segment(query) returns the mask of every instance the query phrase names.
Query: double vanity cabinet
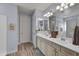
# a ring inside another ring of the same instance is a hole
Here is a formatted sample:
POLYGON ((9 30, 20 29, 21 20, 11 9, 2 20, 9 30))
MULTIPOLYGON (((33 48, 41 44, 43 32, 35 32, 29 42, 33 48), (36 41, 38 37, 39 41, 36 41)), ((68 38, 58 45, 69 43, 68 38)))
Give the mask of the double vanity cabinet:
POLYGON ((50 41, 45 39, 45 38, 37 36, 37 49, 38 47, 40 51, 46 56, 78 56, 79 54, 79 53, 76 52, 71 50, 72 49, 65 48, 65 47, 50 41))

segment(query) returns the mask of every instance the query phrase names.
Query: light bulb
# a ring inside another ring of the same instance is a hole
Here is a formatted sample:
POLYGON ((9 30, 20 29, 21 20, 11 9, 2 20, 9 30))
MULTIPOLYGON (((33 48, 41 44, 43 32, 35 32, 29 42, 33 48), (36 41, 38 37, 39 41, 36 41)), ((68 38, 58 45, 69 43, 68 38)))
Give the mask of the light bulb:
POLYGON ((76 4, 74 3, 70 3, 70 7, 76 4))
POLYGON ((44 13, 44 18, 46 15, 46 17, 51 13, 49 12, 45 14, 44 13))
POLYGON ((68 7, 68 5, 67 5, 63 8, 67 9, 68 7))
POLYGON ((63 11, 63 8, 60 8, 60 11, 63 11))
POLYGON ((46 13, 49 14, 50 14, 50 12, 46 13))
POLYGON ((57 6, 56 8, 57 10, 60 9, 60 6, 57 6))
POLYGON ((63 3, 62 2, 61 7, 64 7, 65 5, 65 3, 63 3))
POLYGON ((50 13, 50 15, 53 15, 53 13, 50 13))

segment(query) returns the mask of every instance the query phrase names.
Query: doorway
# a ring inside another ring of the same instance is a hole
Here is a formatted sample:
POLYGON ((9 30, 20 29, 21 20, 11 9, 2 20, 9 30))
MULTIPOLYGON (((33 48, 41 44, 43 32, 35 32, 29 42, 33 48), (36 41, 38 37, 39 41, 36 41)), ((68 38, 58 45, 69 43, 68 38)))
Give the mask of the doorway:
POLYGON ((26 15, 20 15, 20 41, 19 39, 20 44, 23 43, 31 42, 31 17, 26 15))

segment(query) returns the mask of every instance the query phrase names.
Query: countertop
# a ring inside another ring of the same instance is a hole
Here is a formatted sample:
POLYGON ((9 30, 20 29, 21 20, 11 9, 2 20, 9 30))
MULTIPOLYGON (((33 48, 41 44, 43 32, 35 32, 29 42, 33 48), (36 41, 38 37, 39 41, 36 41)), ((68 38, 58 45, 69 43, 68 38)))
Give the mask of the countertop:
POLYGON ((61 40, 60 36, 59 38, 51 38, 50 35, 47 34, 43 32, 38 32, 37 35, 38 36, 50 41, 55 43, 59 45, 69 49, 75 52, 79 53, 79 46, 73 45, 71 39, 72 38, 65 38, 66 40, 65 41, 61 40), (70 41, 69 42, 69 40, 70 40, 70 41))

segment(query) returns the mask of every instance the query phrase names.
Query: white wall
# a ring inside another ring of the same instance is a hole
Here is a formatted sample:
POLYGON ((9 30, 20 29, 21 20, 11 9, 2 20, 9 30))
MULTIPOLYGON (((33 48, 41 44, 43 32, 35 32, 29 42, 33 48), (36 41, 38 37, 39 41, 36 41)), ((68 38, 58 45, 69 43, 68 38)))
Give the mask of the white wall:
POLYGON ((7 51, 7 41, 6 43, 7 39, 7 16, 3 15, 0 15, 0 56, 3 55, 5 55, 7 51))
MULTIPOLYGON (((20 38, 20 41, 22 44, 23 42, 32 42, 32 40, 31 40, 31 16, 27 15, 28 14, 20 13, 19 17, 20 16, 20 21, 22 21, 23 20, 22 24, 24 22, 25 24, 23 28, 24 29, 24 27, 27 27, 25 28, 26 30, 23 31, 26 32, 25 34, 27 35, 23 35, 26 36, 25 38, 23 37, 24 39, 20 38), (25 22, 24 21, 25 21, 25 22)), ((22 35, 20 31, 20 35, 22 35)), ((21 26, 21 24, 20 25, 21 26)), ((21 29, 20 30, 21 31, 21 29)), ((21 22, 20 23, 21 23, 21 22)), ((21 28, 21 27, 20 28, 21 28)), ((24 34, 24 33, 23 34, 24 34)))
POLYGON ((7 45, 7 53, 9 53, 15 51, 16 51, 18 43, 18 21, 17 23, 18 17, 17 6, 12 4, 0 4, 0 14, 7 16, 8 24, 8 25, 11 24, 11 23, 17 25, 15 27, 15 31, 12 31, 8 30, 8 34, 7 45))
POLYGON ((35 48, 36 48, 36 30, 35 32, 36 28, 36 20, 35 11, 32 16, 32 42, 35 48))
POLYGON ((36 48, 36 32, 37 34, 36 30, 38 29, 38 20, 37 19, 41 17, 41 11, 39 10, 35 10, 32 16, 32 41, 35 48, 36 48))

